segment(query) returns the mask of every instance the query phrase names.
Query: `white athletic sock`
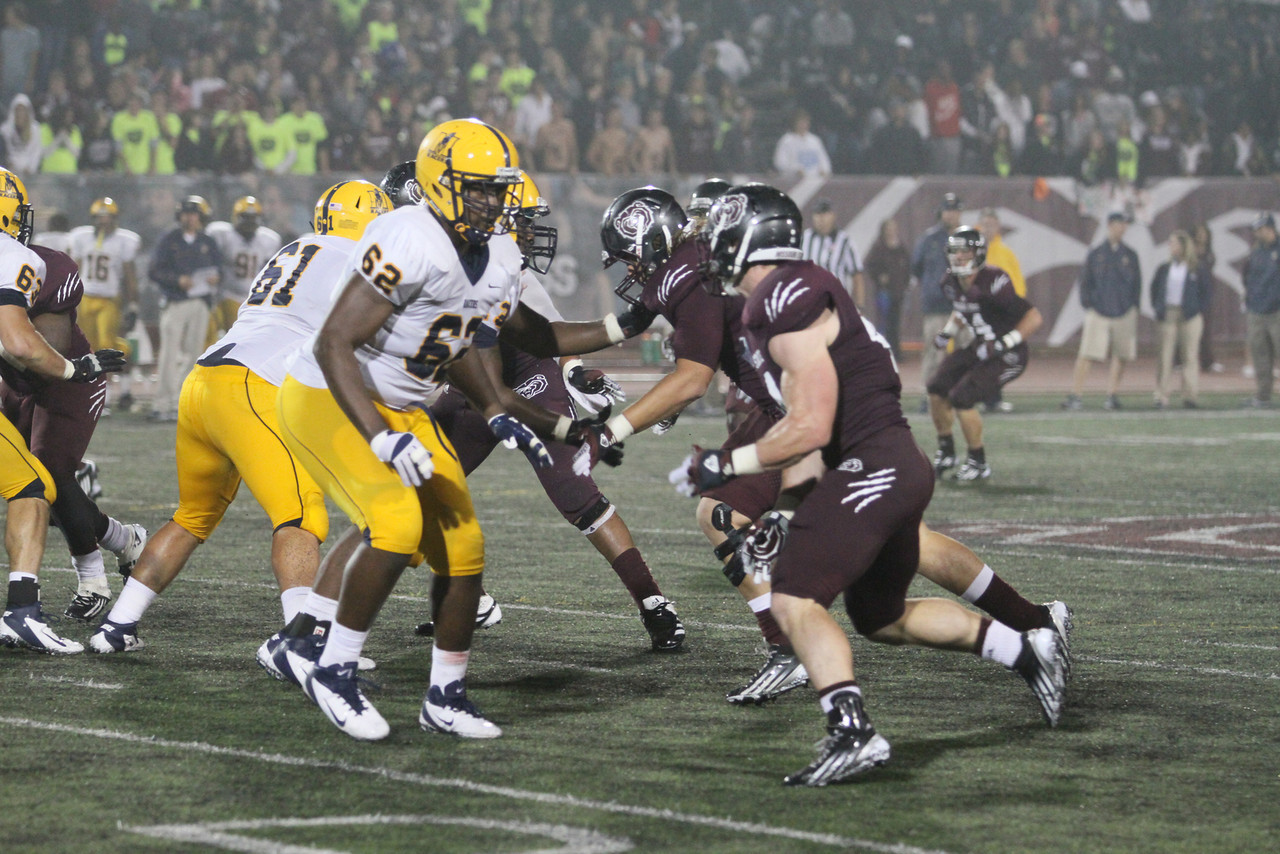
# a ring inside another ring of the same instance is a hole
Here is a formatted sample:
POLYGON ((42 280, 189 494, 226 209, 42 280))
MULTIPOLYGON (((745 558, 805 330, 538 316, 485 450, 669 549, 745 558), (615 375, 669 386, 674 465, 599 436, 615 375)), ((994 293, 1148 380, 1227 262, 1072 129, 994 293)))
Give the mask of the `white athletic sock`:
POLYGON ((359 658, 364 644, 368 636, 368 631, 359 631, 343 626, 339 622, 334 621, 328 634, 319 663, 320 667, 327 667, 334 664, 350 664, 355 665, 359 658))
POLYGON ((771 605, 771 591, 749 600, 748 605, 754 614, 770 609, 771 605))
POLYGON ((318 622, 333 622, 336 615, 337 601, 317 594, 314 590, 309 588, 307 598, 301 608, 302 611, 315 617, 318 622))
POLYGON ((34 582, 38 582, 38 579, 36 575, 30 573, 18 571, 11 571, 8 576, 8 581, 11 582, 26 580, 30 580, 34 582))
POLYGON ((1023 642, 1021 634, 1009 627, 996 621, 992 621, 985 636, 981 658, 995 661, 1009 668, 1013 667, 1021 651, 1023 642))
POLYGON ((100 545, 109 551, 116 552, 122 551, 130 543, 131 532, 127 529, 116 519, 109 517, 107 531, 99 541, 100 545))
POLYGON ((72 555, 72 563, 81 584, 96 578, 105 578, 105 566, 101 550, 95 549, 92 553, 78 556, 72 555))
POLYGON ((135 578, 130 577, 126 582, 115 604, 107 617, 107 621, 117 626, 124 624, 135 623, 139 621, 157 595, 156 591, 152 590, 135 578))
POLYGON ((824 714, 831 711, 833 707, 833 699, 845 691, 854 693, 861 697, 862 693, 860 686, 855 685, 846 687, 830 693, 824 694, 819 697, 821 709, 824 714))
POLYGON ((465 678, 469 659, 469 650, 459 652, 443 650, 433 644, 432 655, 432 662, 429 685, 443 689, 448 685, 465 678))
POLYGON ((284 622, 287 626, 305 604, 311 591, 309 586, 299 586, 284 590, 280 593, 284 622))
POLYGON ((985 563, 982 569, 970 585, 963 593, 961 597, 972 604, 985 593, 995 575, 993 570, 985 563))

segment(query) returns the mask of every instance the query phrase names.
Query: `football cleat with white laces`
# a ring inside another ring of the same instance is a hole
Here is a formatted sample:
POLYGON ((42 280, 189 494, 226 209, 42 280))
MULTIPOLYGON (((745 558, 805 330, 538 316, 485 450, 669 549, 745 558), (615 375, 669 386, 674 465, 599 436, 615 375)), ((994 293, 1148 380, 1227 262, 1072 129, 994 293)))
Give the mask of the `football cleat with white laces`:
POLYGON ((118 571, 125 579, 129 578, 135 565, 143 551, 148 538, 148 531, 141 524, 132 524, 124 526, 129 533, 129 542, 122 550, 115 552, 118 562, 118 571))
POLYGON ((464 679, 447 684, 443 690, 437 686, 431 686, 424 698, 419 717, 419 724, 423 730, 455 735, 466 738, 489 739, 501 737, 502 730, 484 717, 466 695, 464 679))
POLYGON ((84 647, 81 643, 65 639, 56 634, 49 626, 39 604, 39 603, 5 610, 0 619, 0 643, 10 647, 25 648, 51 654, 74 654, 83 652, 84 647))
POLYGON ((675 652, 681 648, 685 638, 685 630, 677 614, 673 603, 661 595, 653 595, 642 600, 641 614, 643 625, 650 636, 653 652, 675 652))
POLYGON ((784 778, 784 785, 819 787, 846 781, 872 768, 884 765, 890 758, 890 744, 874 730, 862 708, 861 696, 849 691, 836 694, 832 709, 828 713, 827 736, 818 743, 818 756, 812 763, 799 772, 784 778))
POLYGON ((1070 636, 1073 626, 1073 613, 1065 603, 1057 600, 1037 606, 1051 623, 1051 627, 1056 631, 1059 637, 1063 653, 1065 675, 1069 678, 1071 669, 1070 636))
POLYGON ((381 740, 389 735, 390 727, 382 716, 369 702, 360 689, 356 666, 353 661, 321 667, 314 667, 307 676, 305 689, 330 721, 345 733, 358 740, 367 741, 381 740))
POLYGON ((1060 718, 1065 690, 1065 656, 1060 637, 1055 629, 1041 628, 1022 633, 1022 649, 1012 669, 1027 682, 1038 702, 1044 717, 1051 727, 1056 726, 1060 718))
POLYGON ((105 595, 95 592, 87 591, 82 593, 78 592, 65 610, 64 615, 69 618, 84 622, 90 622, 105 610, 111 599, 109 593, 105 595))
POLYGON ((972 482, 989 479, 992 472, 990 466, 984 462, 980 463, 969 457, 966 461, 954 474, 954 480, 958 482, 972 482))
MULTIPOLYGON (((492 596, 484 592, 481 596, 477 607, 476 624, 476 629, 484 629, 492 627, 501 622, 503 615, 500 607, 492 596)), ((434 623, 430 621, 418 624, 415 630, 415 634, 429 637, 434 636, 434 623)))
POLYGON ((781 646, 770 645, 768 659, 748 683, 739 689, 726 695, 726 700, 733 704, 762 704, 777 697, 786 692, 805 685, 808 679, 807 671, 796 655, 785 651, 781 646))
POLYGON ((932 463, 935 475, 935 479, 941 480, 949 470, 953 468, 956 464, 956 459, 954 454, 948 454, 940 449, 935 452, 932 463))
POLYGON ((132 651, 144 648, 146 643, 140 639, 137 633, 137 623, 123 623, 118 625, 107 622, 103 622, 99 627, 97 631, 90 639, 89 646, 94 653, 106 654, 132 651))

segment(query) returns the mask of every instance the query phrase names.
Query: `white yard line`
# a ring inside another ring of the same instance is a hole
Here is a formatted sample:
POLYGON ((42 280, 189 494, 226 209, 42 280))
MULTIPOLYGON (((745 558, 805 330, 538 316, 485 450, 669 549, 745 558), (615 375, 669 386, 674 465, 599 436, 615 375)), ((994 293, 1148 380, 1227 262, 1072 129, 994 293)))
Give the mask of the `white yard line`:
POLYGON ((947 852, 920 848, 899 843, 886 843, 770 825, 640 806, 481 783, 459 778, 447 778, 401 771, 384 767, 356 765, 344 762, 218 746, 204 742, 178 741, 113 730, 79 727, 18 717, 0 716, 0 725, 142 745, 157 749, 242 759, 279 766, 335 771, 372 777, 419 786, 456 790, 573 809, 583 809, 729 831, 750 836, 769 837, 890 854, 947 854, 947 852))
POLYGON ((125 686, 119 683, 105 683, 90 679, 79 679, 57 676, 36 676, 32 673, 31 680, 59 684, 64 684, 72 687, 102 690, 122 690, 125 686))
POLYGON ((1202 675, 1219 676, 1264 680, 1280 680, 1280 673, 1261 673, 1237 671, 1227 669, 1165 663, 1156 661, 1144 661, 1113 659, 1088 656, 1072 656, 1076 661, 1169 671, 1194 673, 1202 675))

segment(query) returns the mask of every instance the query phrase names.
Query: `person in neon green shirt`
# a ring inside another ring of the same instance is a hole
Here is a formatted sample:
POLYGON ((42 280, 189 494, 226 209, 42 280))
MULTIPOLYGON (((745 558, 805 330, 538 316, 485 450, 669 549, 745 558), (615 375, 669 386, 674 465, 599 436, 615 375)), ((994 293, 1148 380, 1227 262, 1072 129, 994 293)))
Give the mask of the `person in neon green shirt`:
POLYGON ((111 123, 111 134, 118 147, 117 170, 132 175, 151 174, 154 163, 154 148, 160 137, 159 127, 154 113, 145 108, 147 95, 143 92, 135 89, 128 97, 126 110, 115 114, 111 123))
POLYGON ((395 9, 393 3, 384 1, 378 5, 376 15, 367 25, 368 45, 370 52, 376 55, 385 44, 399 42, 398 27, 394 19, 395 9))
POLYGON ((532 68, 525 63, 518 49, 513 48, 507 51, 505 58, 498 88, 510 101, 515 108, 528 92, 536 73, 532 68))
POLYGON ((329 168, 328 159, 328 150, 319 146, 328 136, 326 124, 320 114, 308 109, 309 104, 305 95, 299 94, 294 98, 290 112, 279 118, 279 123, 286 128, 297 155, 290 170, 291 174, 312 175, 318 171, 327 172, 329 168))
POLYGON ((457 7, 462 17, 468 24, 472 25, 481 36, 487 35, 488 25, 488 18, 492 5, 492 0, 458 0, 457 7))
POLYGON ((358 28, 366 5, 369 0, 329 0, 338 11, 339 18, 345 30, 353 34, 358 28))
POLYGON ((284 125, 278 115, 278 107, 274 101, 266 100, 262 106, 259 121, 248 126, 248 134, 254 153, 255 165, 258 169, 276 174, 283 174, 289 171, 298 156, 289 128, 284 125))
POLYGON ((81 132, 75 123, 74 110, 70 105, 62 105, 55 110, 50 121, 41 126, 43 154, 40 166, 41 173, 58 174, 73 174, 78 172, 78 159, 83 143, 81 132))
POLYGON ((175 151, 182 128, 181 116, 170 108, 167 93, 157 92, 152 97, 152 112, 156 117, 159 136, 155 148, 153 173, 159 175, 171 175, 176 173, 175 151))

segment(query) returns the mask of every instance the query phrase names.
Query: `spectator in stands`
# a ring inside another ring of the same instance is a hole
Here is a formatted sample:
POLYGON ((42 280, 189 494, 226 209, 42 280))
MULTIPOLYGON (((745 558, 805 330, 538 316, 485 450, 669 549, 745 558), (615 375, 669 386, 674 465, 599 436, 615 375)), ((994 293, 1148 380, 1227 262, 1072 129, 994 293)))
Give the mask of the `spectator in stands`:
POLYGON ((237 121, 229 125, 229 129, 222 136, 217 148, 217 171, 222 174, 233 175, 242 175, 253 171, 255 167, 255 153, 244 122, 237 121))
MULTIPOLYGON (((720 135, 719 130, 713 123, 707 106, 703 103, 697 103, 690 106, 687 116, 676 129, 676 140, 674 150, 676 161, 681 171, 696 174, 705 174, 715 171, 717 165, 716 144, 720 135)), ((749 167, 743 163, 732 163, 730 168, 739 171, 748 171, 749 167)))
POLYGON ((676 172, 675 146, 671 132, 664 122, 661 110, 655 107, 647 110, 645 124, 635 132, 632 139, 629 155, 631 171, 644 175, 676 172))
MULTIPOLYGON (((28 23, 27 10, 23 3, 14 2, 7 5, 4 14, 4 25, 0 32, 0 103, 10 102, 18 93, 36 92, 36 70, 41 44, 39 31, 28 23)), ((8 165, 16 171, 22 171, 11 161, 8 165)))
POLYGON ((892 219, 885 219, 881 223, 877 239, 867 254, 865 265, 865 275, 874 289, 878 320, 877 326, 888 341, 896 359, 901 356, 900 328, 902 303, 910 283, 910 256, 901 238, 897 222, 892 219))
POLYGON ((1182 174, 1179 159, 1178 141, 1170 127, 1163 107, 1157 102, 1149 111, 1145 133, 1139 147, 1139 159, 1140 175, 1144 184, 1148 178, 1174 177, 1182 174))
POLYGON ((1187 177, 1204 176, 1212 173, 1214 166, 1214 152, 1209 138, 1207 122, 1201 118, 1196 118, 1184 127, 1178 141, 1179 174, 1187 177))
POLYGON ((773 161, 775 171, 786 177, 830 176, 831 172, 831 163, 827 152, 820 138, 810 130, 811 120, 808 111, 798 108, 793 114, 790 129, 780 137, 775 147, 773 161))
MULTIPOLYGON (((174 156, 176 169, 181 172, 212 172, 218 170, 218 158, 217 139, 213 129, 211 112, 204 110, 189 110, 183 117, 183 128, 175 148, 174 156)), ((245 141, 247 150, 247 137, 245 141)))
POLYGON ((250 142, 253 148, 255 166, 258 170, 275 174, 286 174, 292 167, 297 158, 297 153, 292 135, 289 128, 279 115, 278 107, 274 99, 268 98, 261 104, 259 120, 248 123, 247 128, 250 142))
POLYGON ((1114 147, 1108 144, 1101 129, 1096 129, 1090 133, 1086 146, 1072 164, 1070 174, 1088 188, 1115 178, 1114 147))
POLYGON ((978 65, 971 80, 960 90, 961 115, 960 126, 962 141, 961 168, 965 173, 985 173, 991 161, 990 154, 992 131, 996 123, 996 108, 989 91, 994 86, 994 65, 988 61, 978 65))
POLYGON ((1022 174, 1036 176, 1049 176, 1062 174, 1066 166, 1057 134, 1057 121, 1052 113, 1040 112, 1033 120, 1023 152, 1018 171, 1022 174))
POLYGON ((1098 127, 1097 119, 1090 106, 1088 94, 1082 91, 1073 95, 1071 109, 1062 113, 1062 129, 1063 155, 1069 160, 1074 160, 1085 150, 1091 135, 1098 127))
POLYGON ((935 63, 933 75, 926 82, 924 88, 924 101, 928 111, 930 134, 929 143, 931 171, 941 174, 956 174, 959 170, 962 140, 961 135, 961 110, 959 86, 952 77, 951 65, 946 59, 940 59, 935 63))
POLYGON ((42 158, 40 171, 45 173, 68 174, 77 172, 79 156, 83 147, 83 136, 75 121, 74 110, 68 102, 57 106, 48 122, 42 126, 42 158))
POLYGON ((280 123, 295 153, 295 157, 289 171, 297 175, 314 175, 317 171, 328 172, 328 150, 322 145, 328 137, 327 125, 319 113, 311 109, 306 95, 299 93, 293 99, 290 111, 280 118, 280 123))
POLYGON ((586 158, 587 164, 593 172, 605 175, 614 175, 625 174, 628 170, 628 158, 630 135, 623 126, 622 111, 615 107, 609 110, 604 128, 597 132, 591 141, 586 158))
POLYGON ((1008 122, 998 119, 990 144, 986 162, 981 173, 1001 177, 1008 177, 1014 173, 1017 154, 1014 147, 1008 122))
POLYGON ((907 104, 896 97, 889 106, 889 122, 875 131, 867 150, 867 171, 873 174, 890 175, 918 175, 925 171, 927 158, 924 142, 915 126, 908 119, 907 104))
POLYGON ((182 129, 182 117, 170 107, 167 89, 160 89, 151 96, 151 108, 156 120, 158 132, 155 148, 153 173, 159 175, 171 175, 176 173, 176 148, 182 129))
POLYGON ((7 118, 0 126, 0 137, 3 141, 6 152, 6 167, 19 174, 31 175, 39 171, 43 155, 43 132, 41 124, 35 120, 32 102, 26 94, 19 93, 10 100, 7 118))
POLYGON ((551 120, 553 99, 540 77, 534 77, 531 83, 529 91, 516 106, 513 118, 513 139, 521 153, 533 149, 536 143, 538 133, 542 126, 551 120))
POLYGON ((1222 143, 1220 174, 1248 177, 1266 174, 1268 170, 1267 155, 1254 134, 1252 126, 1248 119, 1241 119, 1234 130, 1222 143))
POLYGON ((1132 126, 1126 121, 1121 121, 1119 128, 1119 132, 1113 146, 1115 161, 1116 177, 1122 186, 1139 186, 1139 180, 1141 176, 1141 157, 1139 147, 1132 137, 1132 126))
POLYGON ((128 175, 144 175, 152 173, 154 166, 154 150, 160 135, 155 115, 146 107, 149 97, 144 89, 134 88, 128 92, 126 110, 115 114, 111 121, 111 132, 117 146, 117 170, 128 175))
POLYGON ((83 173, 105 171, 115 169, 117 160, 117 144, 111 132, 112 115, 104 103, 100 103, 95 106, 83 133, 83 145, 78 162, 78 171, 83 173))
POLYGON ((1075 365, 1072 390, 1062 404, 1062 409, 1081 410, 1083 387, 1091 362, 1110 362, 1104 409, 1113 411, 1121 408, 1118 391, 1126 364, 1137 358, 1137 328, 1138 306, 1141 289, 1141 274, 1137 252, 1122 242, 1130 218, 1124 213, 1112 212, 1107 216, 1106 239, 1088 253, 1079 281, 1079 296, 1085 315, 1079 351, 1075 365))
POLYGON ((385 171, 387 163, 392 162, 394 138, 385 127, 381 111, 375 106, 369 106, 365 112, 364 125, 357 137, 355 154, 356 168, 366 174, 376 175, 379 169, 385 171))
POLYGON ((578 167, 579 144, 575 124, 566 117, 564 101, 556 99, 551 102, 551 118, 539 128, 532 150, 533 160, 538 170, 545 172, 554 172, 577 173, 578 167))

